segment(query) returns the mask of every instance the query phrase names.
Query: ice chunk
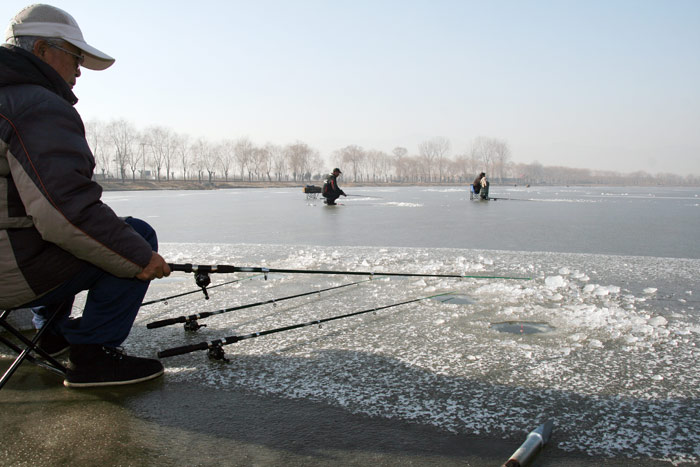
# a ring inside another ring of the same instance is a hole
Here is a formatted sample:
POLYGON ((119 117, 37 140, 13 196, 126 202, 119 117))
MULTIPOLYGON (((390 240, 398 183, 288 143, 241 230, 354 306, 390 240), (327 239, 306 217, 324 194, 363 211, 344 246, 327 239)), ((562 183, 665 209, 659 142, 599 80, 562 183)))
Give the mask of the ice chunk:
POLYGON ((649 287, 643 290, 644 293, 649 294, 654 294, 657 290, 657 288, 649 287))
POLYGON ((594 295, 599 296, 606 296, 610 294, 615 294, 620 292, 620 288, 616 286, 597 286, 594 292, 594 295))
POLYGON ((569 336, 569 339, 575 342, 583 341, 587 339, 587 336, 584 334, 580 333, 576 333, 569 336))
POLYGON ((560 275, 556 275, 558 276, 549 276, 545 279, 545 283, 547 287, 554 289, 561 288, 559 287, 564 287, 567 283, 567 281, 560 275))
POLYGON ((592 348, 603 348, 603 344, 600 340, 596 339, 590 339, 588 345, 592 348))
POLYGON ((652 326, 665 326, 668 322, 664 317, 660 316, 655 317, 648 320, 648 324, 652 326))

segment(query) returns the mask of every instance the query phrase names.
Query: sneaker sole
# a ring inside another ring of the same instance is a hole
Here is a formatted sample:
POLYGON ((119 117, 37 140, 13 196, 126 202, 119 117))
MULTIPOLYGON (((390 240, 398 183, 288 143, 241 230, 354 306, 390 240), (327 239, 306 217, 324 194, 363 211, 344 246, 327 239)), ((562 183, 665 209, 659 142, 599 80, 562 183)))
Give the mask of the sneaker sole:
POLYGON ((134 384, 147 381, 158 377, 164 374, 164 369, 159 372, 141 378, 122 381, 89 382, 71 382, 66 379, 64 382, 64 387, 77 388, 97 387, 114 386, 118 386, 125 385, 134 384))

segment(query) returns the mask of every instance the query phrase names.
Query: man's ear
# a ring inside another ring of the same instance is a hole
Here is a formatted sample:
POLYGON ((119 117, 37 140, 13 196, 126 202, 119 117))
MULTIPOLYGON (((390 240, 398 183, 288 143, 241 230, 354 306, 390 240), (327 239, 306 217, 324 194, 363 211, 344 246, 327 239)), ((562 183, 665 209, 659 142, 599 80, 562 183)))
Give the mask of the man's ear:
POLYGON ((47 41, 39 39, 41 40, 35 40, 32 50, 33 54, 37 56, 38 57, 42 58, 46 52, 47 48, 48 48, 47 41))

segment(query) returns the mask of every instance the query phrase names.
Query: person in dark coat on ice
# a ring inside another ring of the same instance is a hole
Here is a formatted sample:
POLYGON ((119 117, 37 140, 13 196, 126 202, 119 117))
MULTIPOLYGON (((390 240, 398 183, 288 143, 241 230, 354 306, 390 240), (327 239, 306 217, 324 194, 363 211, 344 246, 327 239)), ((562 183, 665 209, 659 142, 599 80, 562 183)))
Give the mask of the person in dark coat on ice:
POLYGON ((485 172, 481 172, 474 181, 472 185, 474 194, 479 195, 482 200, 488 199, 489 189, 489 183, 486 177, 485 172))
POLYGON ((335 200, 341 196, 347 196, 342 189, 339 188, 337 181, 337 179, 342 173, 339 168, 335 168, 331 174, 329 174, 323 186, 322 194, 325 199, 325 204, 330 205, 336 205, 335 200))

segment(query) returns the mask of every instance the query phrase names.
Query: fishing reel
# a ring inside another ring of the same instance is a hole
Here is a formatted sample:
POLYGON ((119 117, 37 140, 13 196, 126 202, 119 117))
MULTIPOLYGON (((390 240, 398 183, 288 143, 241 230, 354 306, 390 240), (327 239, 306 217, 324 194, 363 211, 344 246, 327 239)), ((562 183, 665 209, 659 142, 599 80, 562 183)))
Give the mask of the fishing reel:
POLYGON ((208 348, 208 355, 209 359, 214 360, 218 360, 226 362, 230 362, 230 360, 225 357, 225 352, 221 343, 218 343, 213 345, 208 348))
POLYGON ((199 328, 208 326, 205 324, 199 324, 199 322, 195 319, 187 321, 183 324, 185 331, 192 332, 196 332, 199 328))
POLYGON ((195 272, 195 281, 197 286, 201 288, 206 300, 209 300, 209 296, 206 288, 211 282, 208 272, 195 272))

